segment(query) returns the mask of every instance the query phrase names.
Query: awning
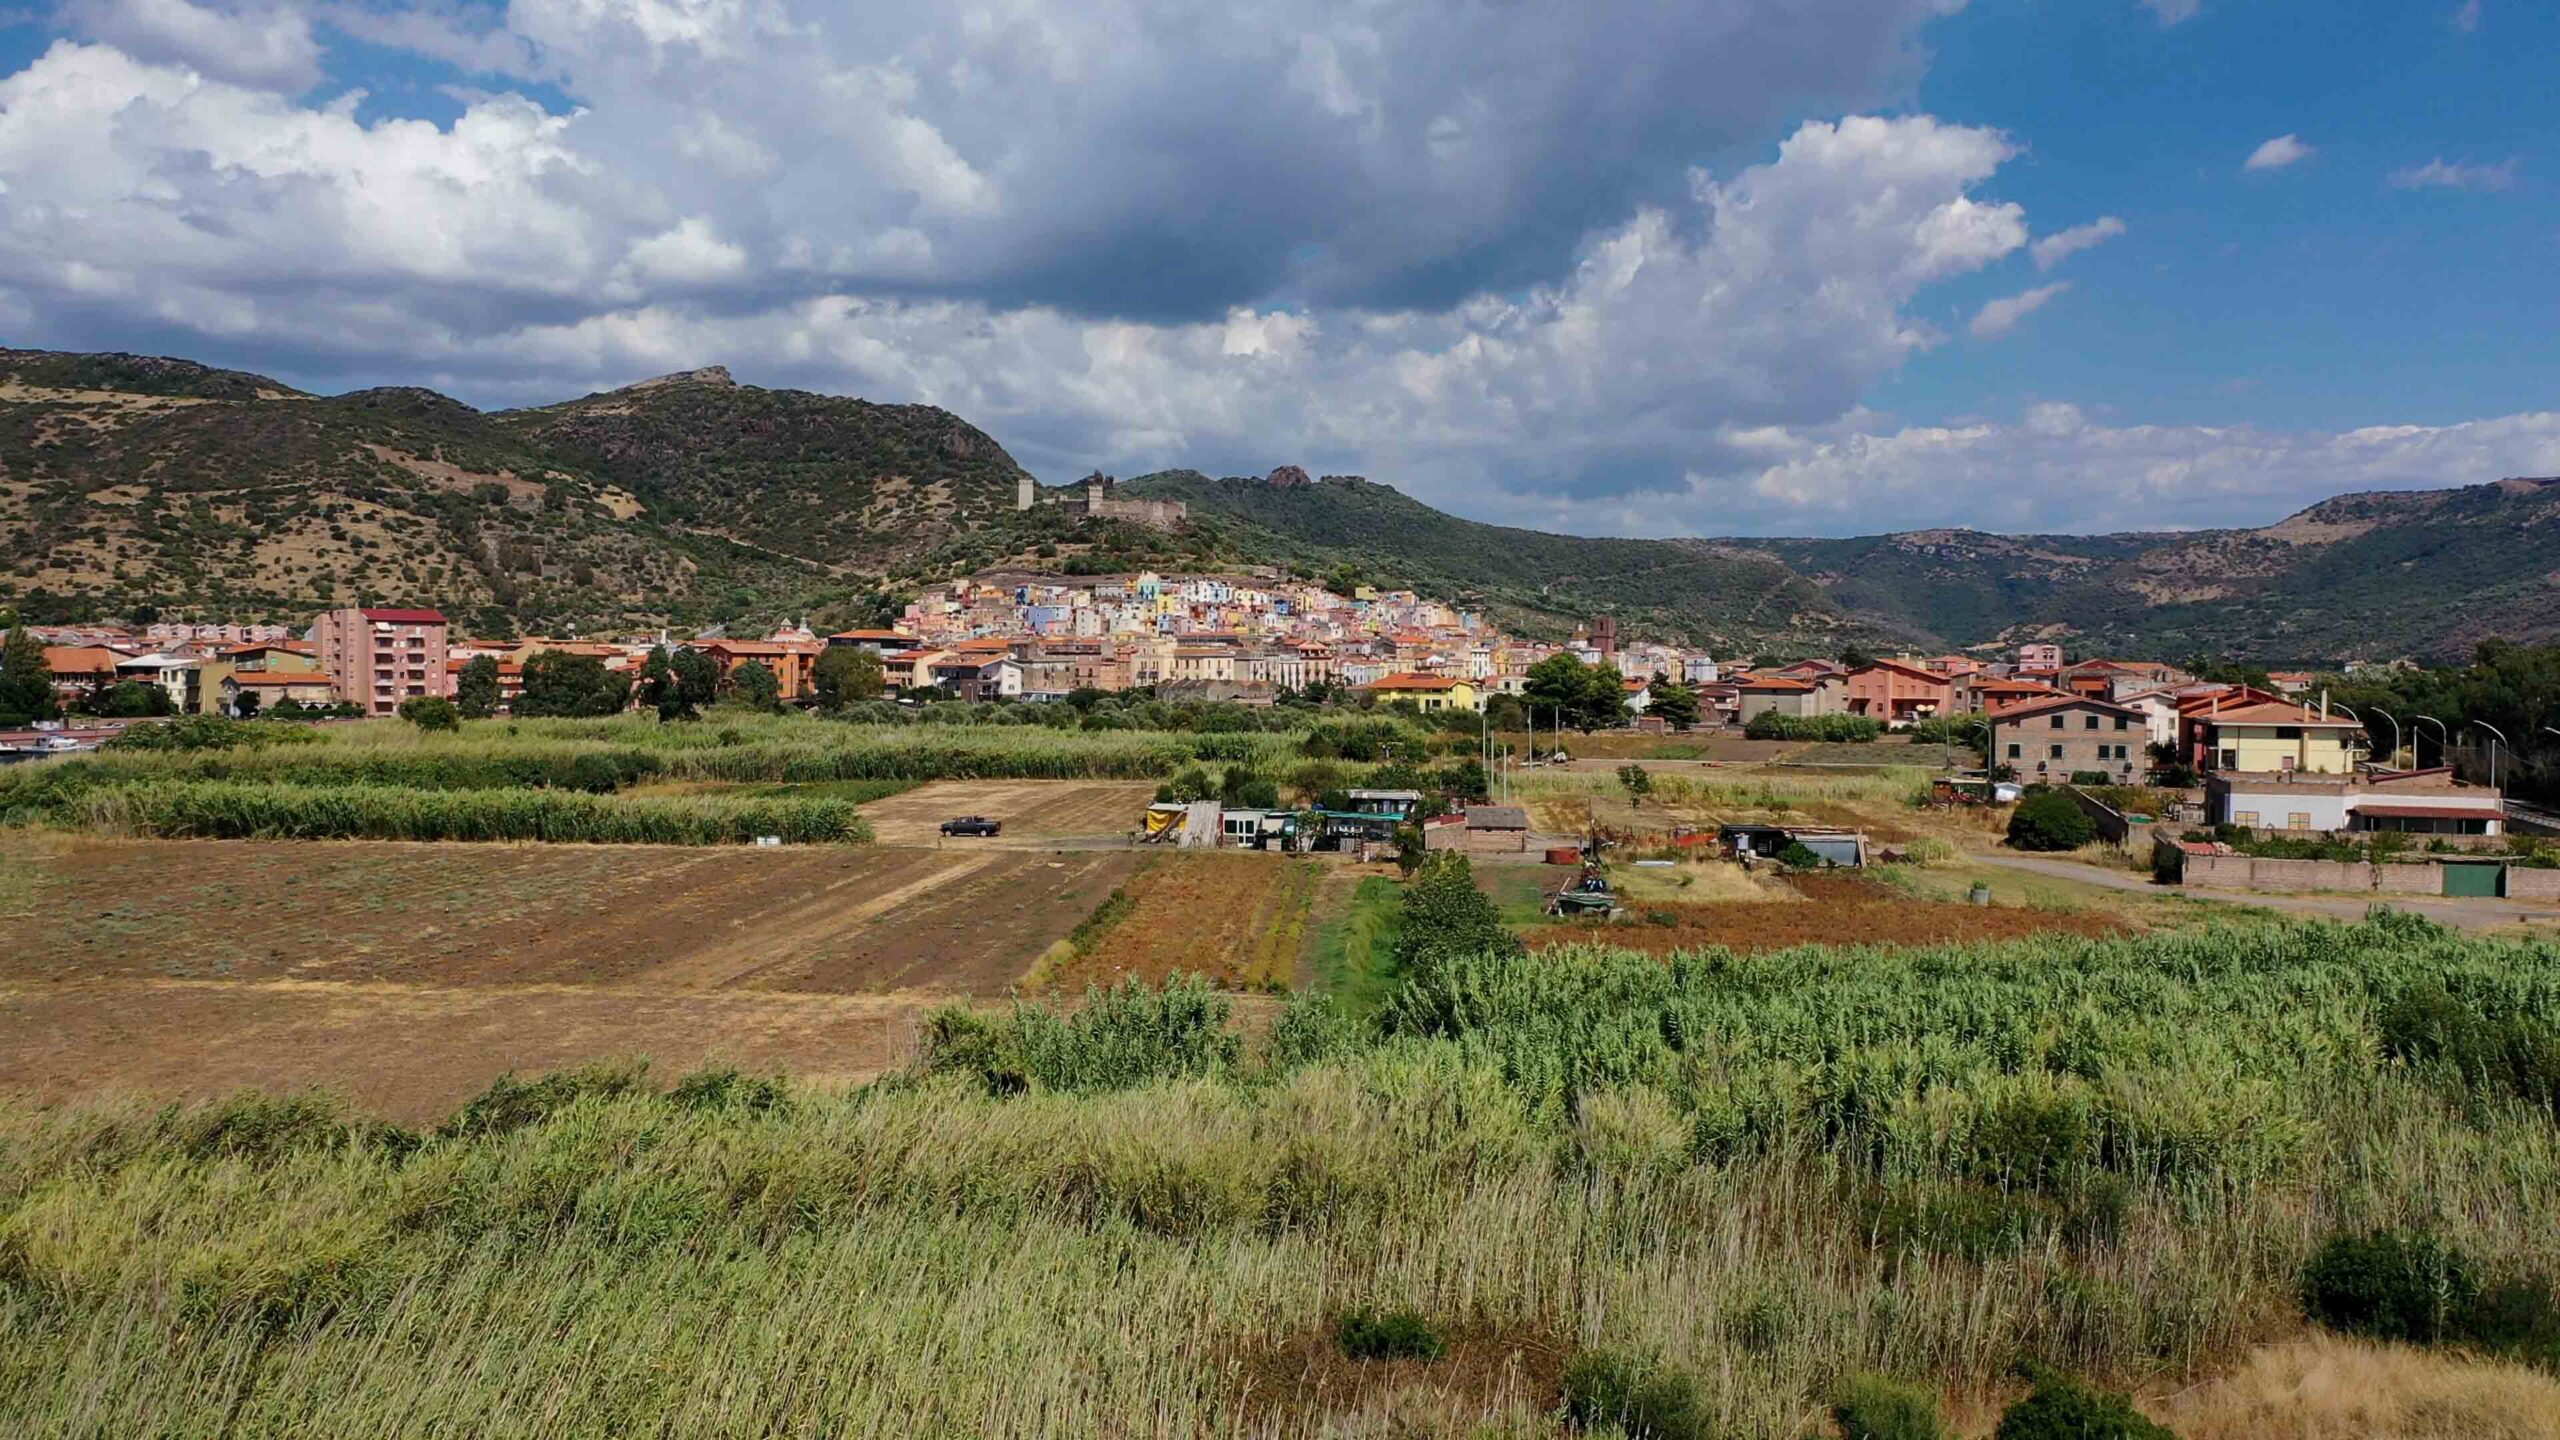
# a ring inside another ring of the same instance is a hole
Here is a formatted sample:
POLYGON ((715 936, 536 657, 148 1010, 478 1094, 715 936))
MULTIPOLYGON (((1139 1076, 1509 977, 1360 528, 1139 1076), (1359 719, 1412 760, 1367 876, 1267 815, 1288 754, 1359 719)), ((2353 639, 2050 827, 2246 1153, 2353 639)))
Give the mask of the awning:
POLYGON ((2400 803, 2359 803, 2351 807, 2353 813, 2366 816, 2466 820, 2491 820, 2504 818, 2502 807, 2470 807, 2400 803))

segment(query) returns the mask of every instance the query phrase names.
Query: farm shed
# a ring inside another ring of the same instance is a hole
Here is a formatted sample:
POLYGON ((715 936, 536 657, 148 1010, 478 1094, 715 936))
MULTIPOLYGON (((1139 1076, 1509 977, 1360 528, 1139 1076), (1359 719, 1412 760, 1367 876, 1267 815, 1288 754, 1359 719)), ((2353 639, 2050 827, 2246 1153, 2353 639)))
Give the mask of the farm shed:
POLYGON ((1425 826, 1426 849, 1453 849, 1475 854, 1525 854, 1529 849, 1529 825, 1525 807, 1505 805, 1479 805, 1468 808, 1461 816, 1448 817, 1425 826))

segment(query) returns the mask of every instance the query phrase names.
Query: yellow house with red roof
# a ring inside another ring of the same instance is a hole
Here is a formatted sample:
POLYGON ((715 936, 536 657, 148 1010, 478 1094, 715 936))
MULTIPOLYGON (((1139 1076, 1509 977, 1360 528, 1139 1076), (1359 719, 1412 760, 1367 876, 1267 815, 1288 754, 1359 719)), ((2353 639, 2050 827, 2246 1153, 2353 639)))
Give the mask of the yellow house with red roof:
POLYGON ((1382 703, 1407 702, 1426 713, 1462 709, 1472 711, 1482 709, 1482 694, 1472 681, 1452 677, 1398 672, 1384 677, 1364 688, 1382 703))

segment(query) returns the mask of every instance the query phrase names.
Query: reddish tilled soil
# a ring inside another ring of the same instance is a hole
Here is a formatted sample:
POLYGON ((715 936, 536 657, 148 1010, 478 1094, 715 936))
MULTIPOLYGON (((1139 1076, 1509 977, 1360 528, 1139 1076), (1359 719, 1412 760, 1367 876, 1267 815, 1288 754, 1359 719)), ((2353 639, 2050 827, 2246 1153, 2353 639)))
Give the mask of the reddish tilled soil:
POLYGON ((1079 990, 1088 983, 1110 984, 1130 975, 1156 983, 1177 973, 1199 973, 1229 987, 1288 983, 1296 971, 1311 928, 1310 921, 1323 870, 1319 863, 1263 853, 1191 854, 1174 853, 1149 864, 1123 886, 1134 906, 1088 953, 1054 970, 1049 979, 1060 989, 1079 990))
POLYGON ((2125 933, 2122 922, 2099 915, 2014 907, 1986 907, 1918 900, 1855 876, 1817 875, 1790 881, 1811 902, 1643 903, 1632 905, 1617 923, 1565 924, 1530 928, 1523 938, 1534 949, 1594 941, 1656 954, 1685 949, 1720 947, 1743 952, 1773 951, 1804 945, 1919 945, 2007 939, 2057 931, 2094 936, 2125 933), (1677 923, 1654 924, 1648 916, 1668 913, 1677 923))

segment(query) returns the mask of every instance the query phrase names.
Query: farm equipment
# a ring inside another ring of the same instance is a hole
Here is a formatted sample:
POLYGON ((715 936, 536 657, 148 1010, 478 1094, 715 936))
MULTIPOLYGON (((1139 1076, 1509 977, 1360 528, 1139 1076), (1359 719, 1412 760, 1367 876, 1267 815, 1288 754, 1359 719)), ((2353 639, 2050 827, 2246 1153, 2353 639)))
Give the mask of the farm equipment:
POLYGON ((1619 899, 1611 889, 1602 866, 1596 858, 1587 858, 1579 875, 1564 887, 1548 897, 1546 913, 1560 916, 1614 919, 1620 908, 1619 899))

